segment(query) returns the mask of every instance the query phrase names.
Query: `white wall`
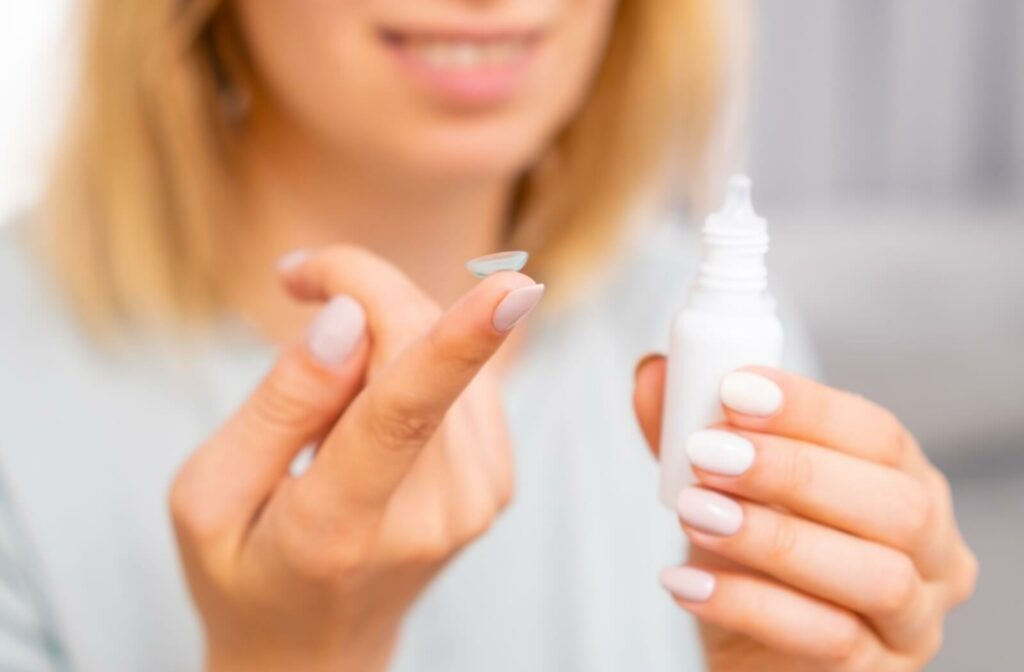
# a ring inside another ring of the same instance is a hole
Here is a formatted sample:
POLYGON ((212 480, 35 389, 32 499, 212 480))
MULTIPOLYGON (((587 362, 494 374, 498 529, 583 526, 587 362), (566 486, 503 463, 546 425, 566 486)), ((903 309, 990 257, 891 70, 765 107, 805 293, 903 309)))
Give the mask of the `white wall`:
POLYGON ((1024 1, 1009 0, 749 0, 757 15, 751 130, 754 177, 763 194, 773 201, 877 200, 978 201, 988 199, 1024 203, 1024 1))
POLYGON ((69 63, 72 51, 69 12, 73 0, 40 0, 20 1, 10 0, 0 4, 0 224, 32 204, 37 198, 41 186, 48 154, 68 88, 69 63))

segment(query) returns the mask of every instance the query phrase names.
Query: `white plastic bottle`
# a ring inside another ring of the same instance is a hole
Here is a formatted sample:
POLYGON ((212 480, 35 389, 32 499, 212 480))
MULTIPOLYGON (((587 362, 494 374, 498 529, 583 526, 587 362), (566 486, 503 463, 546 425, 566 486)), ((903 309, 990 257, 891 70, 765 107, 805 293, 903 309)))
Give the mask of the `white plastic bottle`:
POLYGON ((708 217, 702 232, 703 253, 696 281, 686 306, 675 318, 672 324, 660 450, 661 458, 661 500, 674 510, 679 492, 695 480, 686 453, 686 441, 690 434, 724 419, 719 397, 719 384, 724 375, 742 366, 753 364, 776 366, 780 365, 784 332, 775 312, 775 301, 767 291, 767 275, 764 258, 768 248, 767 224, 752 208, 750 179, 738 174, 730 179, 724 207, 708 217))

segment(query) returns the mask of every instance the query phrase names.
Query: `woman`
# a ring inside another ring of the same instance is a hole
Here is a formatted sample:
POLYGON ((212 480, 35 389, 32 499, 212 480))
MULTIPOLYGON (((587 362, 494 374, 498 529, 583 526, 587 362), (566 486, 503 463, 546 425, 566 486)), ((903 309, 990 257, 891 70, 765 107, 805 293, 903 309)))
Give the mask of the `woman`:
POLYGON ((673 146, 692 176, 708 134, 715 92, 715 19, 711 0, 550 0, 533 2, 95 1, 89 7, 82 87, 48 207, 32 227, 12 229, 4 245, 3 597, 0 652, 5 670, 918 669, 937 651, 946 612, 971 593, 976 563, 955 529, 946 483, 890 412, 792 373, 757 368, 733 375, 723 397, 728 419, 712 457, 733 454, 730 464, 692 453, 701 484, 680 497, 679 518, 655 505, 655 468, 638 444, 628 397, 633 394, 639 426, 655 451, 664 359, 645 357, 636 369, 634 394, 630 363, 661 342, 692 257, 675 227, 621 237, 628 210, 668 165, 659 150, 673 146), (530 271, 550 287, 547 308, 525 321, 546 287, 513 271, 473 283, 462 261, 499 249, 522 246, 534 253, 530 271), (703 623, 699 642, 684 625, 683 609, 703 623), (678 521, 692 545, 680 567, 678 521), (294 465, 305 446, 319 446, 305 469, 294 465), (29 237, 41 241, 38 257, 27 254, 29 237))

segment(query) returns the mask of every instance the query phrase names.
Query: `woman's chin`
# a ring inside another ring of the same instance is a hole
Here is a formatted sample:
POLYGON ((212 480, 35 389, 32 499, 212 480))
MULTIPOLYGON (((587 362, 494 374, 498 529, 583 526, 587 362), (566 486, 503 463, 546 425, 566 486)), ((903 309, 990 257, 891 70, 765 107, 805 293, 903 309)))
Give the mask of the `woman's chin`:
POLYGON ((424 157, 418 165, 425 177, 441 180, 462 181, 473 184, 482 184, 507 181, 515 178, 526 170, 529 164, 518 157, 497 157, 493 155, 482 155, 478 153, 465 152, 463 153, 453 153, 443 156, 424 157))
POLYGON ((520 141, 510 141, 509 134, 491 136, 481 135, 464 135, 456 133, 439 136, 426 137, 417 142, 411 142, 403 147, 394 147, 392 153, 398 169, 421 174, 433 180, 455 180, 473 183, 484 183, 514 179, 530 167, 540 152, 540 142, 520 141))

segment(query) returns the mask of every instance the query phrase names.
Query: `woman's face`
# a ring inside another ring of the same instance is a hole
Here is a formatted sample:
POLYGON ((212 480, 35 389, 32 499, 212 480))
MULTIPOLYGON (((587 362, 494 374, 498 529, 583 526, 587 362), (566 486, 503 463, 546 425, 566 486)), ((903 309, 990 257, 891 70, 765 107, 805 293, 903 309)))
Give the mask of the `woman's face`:
POLYGON ((508 177, 523 170, 578 107, 602 56, 617 0, 234 0, 256 73, 257 88, 272 119, 294 126, 326 150, 368 169, 374 167, 443 177, 472 178, 508 177))

